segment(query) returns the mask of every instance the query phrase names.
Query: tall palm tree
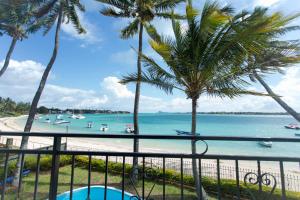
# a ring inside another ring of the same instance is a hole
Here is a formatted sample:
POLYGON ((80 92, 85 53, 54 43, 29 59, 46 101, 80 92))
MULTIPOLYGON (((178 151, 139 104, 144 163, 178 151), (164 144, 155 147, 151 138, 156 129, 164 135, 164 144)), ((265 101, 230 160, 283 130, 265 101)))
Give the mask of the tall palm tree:
POLYGON ((300 56, 299 54, 300 46, 298 41, 271 41, 269 47, 265 51, 258 55, 253 56, 247 67, 249 68, 250 72, 249 76, 251 81, 255 82, 257 81, 264 87, 267 92, 282 108, 299 122, 300 122, 300 114, 291 107, 284 101, 283 101, 281 97, 274 92, 268 84, 264 81, 263 76, 267 74, 274 73, 283 73, 284 69, 296 63, 300 63, 300 56))
MULTIPOLYGON (((260 10, 255 10, 252 14, 244 11, 232 17, 233 10, 230 6, 222 7, 216 2, 211 2, 207 1, 204 6, 200 16, 192 6, 190 1, 186 7, 187 27, 183 27, 179 21, 173 20, 172 23, 175 39, 159 35, 156 31, 152 30, 150 45, 164 60, 166 66, 161 66, 152 59, 144 55, 140 55, 147 69, 140 78, 136 73, 130 74, 124 77, 121 83, 125 84, 131 82, 141 81, 157 87, 171 94, 174 88, 184 92, 188 99, 192 100, 192 116, 191 131, 192 135, 196 135, 196 123, 198 100, 204 94, 214 97, 226 97, 233 98, 242 94, 263 95, 256 92, 246 90, 245 87, 249 84, 242 78, 249 73, 243 70, 248 54, 257 53, 261 51, 265 45, 265 36, 261 33, 267 33, 275 29, 270 23, 270 18, 266 19, 260 19, 260 10)), ((199 175, 197 169, 196 159, 192 159, 192 167, 196 190, 198 199, 207 199, 204 189, 200 185, 199 175)), ((196 141, 192 139, 191 146, 191 150, 192 154, 196 154, 196 141)))
MULTIPOLYGON (((37 109, 38 104, 44 88, 49 74, 55 62, 57 56, 59 45, 59 38, 61 26, 65 19, 67 23, 71 22, 74 26, 79 34, 86 33, 84 29, 81 25, 77 13, 77 8, 81 11, 85 10, 83 5, 81 4, 79 0, 75 0, 71 1, 67 0, 52 0, 50 1, 46 1, 36 13, 36 15, 42 18, 42 24, 45 28, 44 33, 45 35, 50 30, 55 23, 56 23, 55 35, 54 46, 53 52, 49 62, 43 74, 38 88, 32 101, 28 117, 25 125, 24 132, 30 132, 31 130, 34 119, 37 109)), ((17 164, 17 168, 14 181, 14 185, 17 186, 20 173, 21 165, 22 165, 20 155, 17 164)), ((27 147, 29 137, 25 135, 22 139, 20 149, 26 149, 27 147)))
POLYGON ((3 65, 0 71, 0 78, 4 74, 7 69, 9 65, 10 59, 16 45, 17 41, 22 41, 23 39, 28 37, 28 34, 36 32, 38 30, 37 21, 33 19, 32 12, 36 5, 35 3, 31 3, 27 1, 21 0, 4 0, 0 2, 0 35, 5 34, 12 38, 10 46, 8 51, 3 65))
MULTIPOLYGON (((171 12, 177 5, 186 0, 96 0, 102 3, 109 5, 101 10, 102 15, 119 18, 133 19, 126 27, 121 30, 121 38, 127 39, 132 37, 138 33, 138 48, 137 69, 137 73, 140 80, 142 70, 141 61, 141 56, 143 48, 143 34, 144 26, 147 30, 151 31, 152 27, 150 24, 153 19, 157 17, 163 18, 167 19, 173 17, 179 18, 183 18, 182 16, 175 14, 171 12)), ((136 81, 136 86, 134 104, 133 120, 134 124, 134 134, 138 135, 139 133, 138 114, 139 110, 140 90, 141 85, 140 81, 136 81)), ((137 177, 138 165, 138 158, 133 158, 133 177, 135 181, 137 177)), ((133 148, 134 152, 139 152, 139 141, 135 138, 133 148)))
MULTIPOLYGON (((296 63, 300 62, 299 50, 300 50, 299 40, 287 41, 281 41, 277 38, 289 32, 300 29, 300 26, 292 25, 291 23, 300 16, 300 12, 292 15, 286 16, 279 12, 272 13, 270 24, 274 27, 272 31, 267 33, 262 33, 266 35, 266 49, 262 52, 258 54, 250 55, 248 61, 248 65, 247 67, 250 73, 250 80, 254 82, 258 81, 265 89, 272 98, 288 113, 300 122, 300 115, 277 95, 272 90, 264 80, 263 76, 269 73, 277 72, 282 73, 284 68, 296 63)), ((269 17, 267 13, 268 9, 257 8, 260 12, 261 18, 265 19, 269 17)))

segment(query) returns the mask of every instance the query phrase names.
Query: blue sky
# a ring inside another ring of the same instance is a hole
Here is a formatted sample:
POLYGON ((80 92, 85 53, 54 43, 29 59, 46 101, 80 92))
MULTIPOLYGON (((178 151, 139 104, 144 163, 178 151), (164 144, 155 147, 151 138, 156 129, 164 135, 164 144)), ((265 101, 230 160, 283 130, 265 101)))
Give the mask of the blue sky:
MULTIPOLYGON (((137 48, 137 37, 129 40, 123 40, 119 38, 119 30, 129 22, 110 18, 99 15, 99 10, 103 5, 91 0, 85 0, 86 12, 80 14, 80 18, 87 31, 86 35, 77 35, 71 25, 64 24, 62 28, 59 53, 40 103, 42 105, 64 108, 68 107, 85 108, 94 108, 132 111, 134 91, 134 85, 122 86, 118 82, 122 75, 135 71, 136 67, 136 55, 131 46, 137 48)), ((31 101, 43 70, 48 62, 52 52, 54 38, 53 29, 48 35, 44 36, 40 33, 31 36, 27 39, 18 43, 12 57, 12 61, 6 74, 0 80, 0 96, 9 97, 18 100, 31 101)), ((244 96, 234 100, 224 99, 213 99, 203 96, 199 102, 199 111, 282 111, 282 109, 268 97, 256 97, 244 96)), ((190 111, 190 101, 185 99, 184 94, 175 91, 173 95, 168 96, 155 88, 143 84, 142 89, 141 112, 155 112, 159 110, 168 111, 190 111)), ((300 70, 296 66, 289 69, 285 75, 271 75, 265 78, 276 92, 280 93, 287 102, 300 112, 300 103, 296 101, 300 96, 300 82, 296 76, 300 76, 300 70)), ((293 0, 221 0, 221 4, 231 4, 238 12, 242 9, 252 9, 257 5, 270 7, 272 11, 281 11, 288 15, 300 11, 300 2, 293 0)), ((156 20, 154 24, 160 32, 168 35, 172 34, 170 23, 165 20, 156 20)), ((10 37, 0 37, 0 63, 3 60, 10 43, 10 37)), ((144 36, 144 52, 159 59, 152 51, 147 42, 147 35, 144 36)), ((295 39, 300 36, 298 31, 285 36, 285 39, 295 39)), ((204 1, 194 0, 195 7, 201 9, 204 1)), ((259 85, 252 85, 253 89, 263 91, 259 85)), ((183 9, 183 5, 178 8, 179 12, 183 9)), ((300 25, 300 19, 294 23, 300 25)))

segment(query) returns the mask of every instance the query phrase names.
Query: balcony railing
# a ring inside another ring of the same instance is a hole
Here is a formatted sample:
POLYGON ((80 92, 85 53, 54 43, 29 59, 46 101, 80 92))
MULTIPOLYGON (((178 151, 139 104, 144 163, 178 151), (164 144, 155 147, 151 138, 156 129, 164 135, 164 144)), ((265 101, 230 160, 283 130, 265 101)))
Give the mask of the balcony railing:
POLYGON ((34 186, 28 199, 48 199, 53 200, 57 198, 57 194, 63 192, 58 190, 60 186, 60 168, 63 164, 61 158, 66 155, 69 159, 70 173, 68 186, 69 198, 74 199, 74 189, 79 186, 74 184, 74 175, 76 167, 82 166, 83 161, 77 158, 80 156, 84 157, 87 173, 85 179, 87 188, 86 199, 90 199, 93 182, 92 172, 98 171, 104 173, 103 182, 103 196, 97 199, 110 199, 107 192, 110 187, 109 178, 111 172, 120 178, 120 183, 112 186, 120 190, 120 199, 124 200, 130 186, 131 199, 195 199, 195 190, 192 177, 192 159, 196 159, 200 181, 208 195, 220 199, 287 199, 300 197, 299 180, 298 175, 290 176, 285 169, 285 163, 300 164, 300 157, 270 156, 252 156, 250 151, 248 155, 231 155, 209 154, 205 151, 209 148, 206 142, 211 141, 255 141, 259 142, 265 141, 285 143, 299 143, 300 139, 294 138, 237 137, 209 136, 182 136, 160 135, 135 135, 64 133, 32 133, 10 132, 0 132, 2 138, 29 136, 34 137, 49 137, 53 139, 52 149, 39 149, 0 148, 1 167, 4 173, 0 176, 1 200, 10 199, 12 194, 22 199, 22 189, 25 179, 21 174, 31 169, 34 186), (169 140, 202 141, 205 147, 202 152, 195 154, 182 153, 122 152, 114 152, 94 150, 70 150, 69 148, 61 149, 61 138, 72 138, 123 139, 132 140, 136 139, 143 140, 169 140), (35 158, 35 166, 25 170, 26 165, 22 166, 17 188, 12 187, 8 180, 12 175, 9 168, 12 162, 11 155, 20 155, 23 162, 29 157, 35 158), (45 156, 51 157, 51 168, 48 173, 50 177, 48 195, 39 196, 39 179, 41 175, 41 160, 45 156), (133 158, 138 158, 138 184, 131 178, 130 173, 133 158), (278 171, 262 169, 266 161, 278 166, 278 171), (240 163, 246 161, 255 163, 256 169, 241 168, 240 163), (234 163, 231 167, 221 164, 225 160, 234 163), (171 186, 175 188, 171 192, 166 189, 171 186), (172 194, 177 189, 176 195, 172 194))

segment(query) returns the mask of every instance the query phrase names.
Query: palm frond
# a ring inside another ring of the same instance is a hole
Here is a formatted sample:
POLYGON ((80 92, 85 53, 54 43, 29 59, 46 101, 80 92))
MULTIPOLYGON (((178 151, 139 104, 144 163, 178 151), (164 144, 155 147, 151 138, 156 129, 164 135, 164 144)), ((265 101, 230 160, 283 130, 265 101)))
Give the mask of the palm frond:
POLYGON ((108 16, 118 18, 125 18, 130 17, 130 14, 127 12, 122 11, 118 11, 114 8, 112 7, 106 7, 102 9, 101 9, 100 13, 106 16, 108 16))
MULTIPOLYGON (((134 74, 130 74, 126 76, 123 76, 122 80, 119 83, 126 84, 133 82, 141 81, 141 82, 149 84, 158 88, 162 90, 168 94, 172 94, 173 90, 176 86, 171 82, 163 77, 159 76, 155 76, 151 74, 142 73, 139 79, 138 78, 138 76, 135 72, 134 74)), ((178 89, 180 89, 179 87, 178 89)))
POLYGON ((112 6, 121 10, 125 10, 134 5, 129 1, 127 0, 96 0, 96 1, 112 6))
POLYGON ((157 13, 158 12, 162 12, 168 10, 172 10, 179 4, 185 1, 186 0, 158 0, 157 2, 156 0, 154 7, 157 13))
POLYGON ((139 29, 139 23, 140 23, 139 19, 135 19, 134 21, 128 24, 128 26, 127 26, 121 30, 121 38, 126 39, 133 37, 138 31, 139 29))
POLYGON ((85 29, 82 26, 79 19, 74 6, 72 5, 71 5, 67 7, 66 11, 68 15, 68 17, 71 21, 73 25, 79 34, 86 33, 85 29))

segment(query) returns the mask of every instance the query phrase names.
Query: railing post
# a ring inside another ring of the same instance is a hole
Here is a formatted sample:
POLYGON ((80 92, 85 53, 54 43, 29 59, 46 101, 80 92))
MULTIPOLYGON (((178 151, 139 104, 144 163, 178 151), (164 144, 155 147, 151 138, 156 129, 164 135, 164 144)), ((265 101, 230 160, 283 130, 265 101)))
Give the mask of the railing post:
POLYGON ((49 196, 49 200, 56 200, 58 183, 59 165, 60 161, 60 157, 59 153, 61 146, 61 137, 56 136, 54 137, 53 146, 52 161, 51 176, 50 183, 49 196))

